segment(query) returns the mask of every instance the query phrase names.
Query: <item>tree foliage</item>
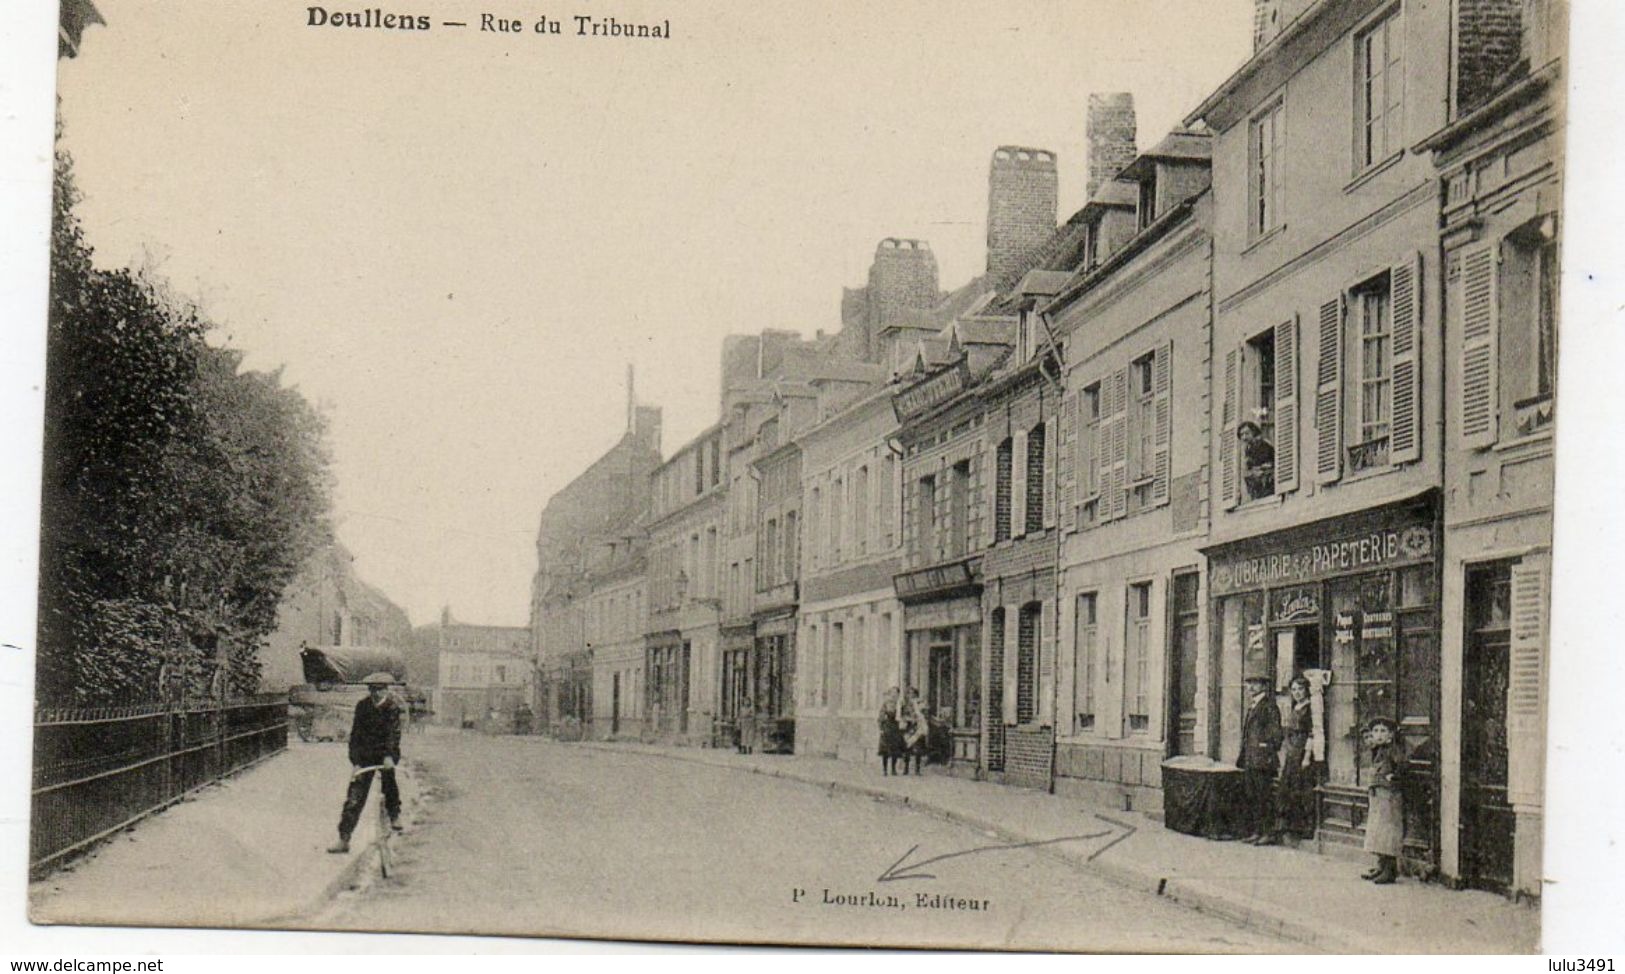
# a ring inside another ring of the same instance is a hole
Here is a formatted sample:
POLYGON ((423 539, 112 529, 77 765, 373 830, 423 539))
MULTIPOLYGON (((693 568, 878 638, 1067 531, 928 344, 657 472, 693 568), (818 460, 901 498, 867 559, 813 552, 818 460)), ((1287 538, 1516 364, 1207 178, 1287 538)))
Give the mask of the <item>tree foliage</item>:
POLYGON ((38 696, 42 702, 87 704, 152 699, 169 693, 250 692, 258 685, 258 648, 276 623, 277 604, 300 567, 328 538, 329 475, 322 419, 296 390, 283 386, 280 374, 240 370, 241 353, 207 343, 208 321, 156 281, 123 269, 96 269, 72 208, 76 200, 69 157, 58 152, 47 351, 38 696))

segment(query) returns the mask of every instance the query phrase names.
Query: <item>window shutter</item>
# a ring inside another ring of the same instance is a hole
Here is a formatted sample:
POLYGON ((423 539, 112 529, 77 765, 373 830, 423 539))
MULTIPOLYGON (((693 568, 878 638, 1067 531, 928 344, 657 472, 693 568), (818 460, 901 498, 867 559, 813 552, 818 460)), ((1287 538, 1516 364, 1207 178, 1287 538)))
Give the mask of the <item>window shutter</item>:
POLYGON ((1126 478, 1127 470, 1128 369, 1124 367, 1113 374, 1112 379, 1115 412, 1112 433, 1112 480, 1109 498, 1112 519, 1126 517, 1127 507, 1126 478))
POLYGON ((1238 502, 1238 449, 1236 437, 1239 382, 1239 349, 1234 348, 1226 352, 1225 359, 1220 451, 1221 459, 1221 499, 1224 509, 1234 508, 1238 502))
POLYGON ((1394 463, 1415 462, 1421 457, 1420 345, 1422 334, 1421 322, 1424 297, 1422 256, 1418 253, 1413 259, 1394 265, 1390 273, 1392 328, 1392 368, 1390 418, 1391 422, 1390 461, 1394 463))
POLYGON ((1035 710, 1040 725, 1049 726, 1053 721, 1052 704, 1056 649, 1057 602, 1046 600, 1040 603, 1039 641, 1035 651, 1037 680, 1035 710))
POLYGON ((1153 482, 1151 488, 1151 501, 1153 505, 1167 504, 1169 497, 1171 433, 1171 397, 1172 341, 1165 341, 1156 349, 1153 365, 1153 377, 1155 426, 1153 442, 1153 482))
POLYGON ((1059 423, 1059 416, 1052 413, 1046 416, 1044 428, 1045 441, 1042 471, 1043 481, 1043 517, 1042 521, 1044 529, 1053 529, 1057 523, 1056 514, 1057 480, 1061 467, 1058 461, 1059 423))
POLYGON ((1018 607, 1006 606, 1004 610, 1004 650, 1001 664, 1003 668, 1003 704, 1001 720, 1007 727, 1016 724, 1018 686, 1017 673, 1018 672, 1020 616, 1018 607))
POLYGON ((1544 722, 1544 680, 1546 661, 1548 590, 1547 583, 1548 555, 1540 554, 1525 557, 1511 568, 1511 631, 1510 664, 1507 706, 1508 734, 1508 798, 1515 805, 1541 805, 1543 792, 1544 722))
POLYGON ((1274 418, 1275 457, 1274 474, 1276 492, 1283 494, 1296 490, 1299 485, 1299 458, 1297 454, 1299 443, 1298 345, 1299 323, 1296 314, 1292 319, 1278 324, 1274 330, 1274 402, 1271 406, 1271 414, 1274 418))
POLYGON ((1073 454, 1079 449, 1081 432, 1078 407, 1080 396, 1068 396, 1062 398, 1058 412, 1052 422, 1058 425, 1057 437, 1060 450, 1052 461, 1056 485, 1056 500, 1054 507, 1058 509, 1059 526, 1063 533, 1076 530, 1077 525, 1078 467, 1073 461, 1073 454))
POLYGON ((1017 538, 1025 535, 1026 511, 1028 430, 1017 430, 1012 435, 1012 464, 1010 510, 1011 514, 1010 537, 1017 538))
POLYGON ((1496 330, 1495 255, 1492 244, 1481 244, 1464 249, 1451 259, 1449 277, 1451 317, 1459 324, 1462 345, 1457 392, 1461 445, 1466 448, 1484 448, 1497 442, 1498 398, 1496 330))
POLYGON ((1108 374, 1100 380, 1098 393, 1099 418, 1096 424, 1094 443, 1092 447, 1096 469, 1095 476, 1095 494, 1096 498, 1095 523, 1103 523, 1110 519, 1109 491, 1111 476, 1111 434, 1114 411, 1112 390, 1113 386, 1112 376, 1108 374))
POLYGON ((1342 460, 1342 418, 1341 401, 1343 300, 1341 295, 1321 306, 1319 314, 1319 337, 1315 415, 1317 447, 1316 462, 1317 481, 1330 484, 1340 479, 1342 460))

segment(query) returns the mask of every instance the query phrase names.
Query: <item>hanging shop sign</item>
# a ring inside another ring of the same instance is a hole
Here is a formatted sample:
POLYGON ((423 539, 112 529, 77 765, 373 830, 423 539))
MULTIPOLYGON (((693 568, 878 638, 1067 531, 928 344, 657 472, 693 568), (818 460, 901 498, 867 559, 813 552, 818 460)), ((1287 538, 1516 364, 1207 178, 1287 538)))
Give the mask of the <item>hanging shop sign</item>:
POLYGON ((1211 556, 1211 590, 1217 596, 1252 589, 1298 584, 1350 573, 1396 567, 1431 560, 1434 552, 1434 533, 1430 523, 1413 523, 1343 534, 1328 531, 1326 537, 1282 545, 1278 550, 1269 550, 1268 541, 1248 543, 1243 553, 1211 556))

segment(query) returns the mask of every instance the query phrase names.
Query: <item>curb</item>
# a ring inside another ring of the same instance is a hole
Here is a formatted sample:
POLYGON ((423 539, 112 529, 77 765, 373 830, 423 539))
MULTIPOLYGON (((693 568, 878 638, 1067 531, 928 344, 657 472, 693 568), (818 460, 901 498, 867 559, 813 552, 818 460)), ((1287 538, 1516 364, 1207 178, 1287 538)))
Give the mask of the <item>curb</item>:
MULTIPOLYGON (((1225 919, 1237 925, 1329 953, 1364 954, 1385 952, 1321 927, 1308 924, 1286 913, 1213 887, 1201 880, 1164 877, 1120 861, 1082 859, 1047 847, 1037 847, 1033 851, 1094 874, 1112 884, 1165 899, 1185 907, 1225 919)), ((794 769, 742 766, 666 752, 607 745, 595 742, 578 742, 578 746, 608 753, 641 755, 788 780, 837 792, 886 801, 992 834, 1006 841, 1031 842, 1034 837, 1014 832, 999 824, 932 801, 869 785, 857 785, 796 773, 794 769)))
MULTIPOLYGON (((306 917, 327 906, 338 894, 355 885, 358 875, 377 861, 376 855, 382 836, 375 836, 369 843, 351 853, 335 875, 319 893, 313 895, 300 905, 272 917, 256 921, 255 926, 271 926, 306 917)), ((412 783, 409 797, 403 793, 403 813, 409 808, 414 808, 421 804, 421 793, 416 786, 416 777, 410 765, 404 764, 399 767, 401 778, 412 783)), ((382 801, 381 785, 375 795, 369 794, 369 800, 382 801)))

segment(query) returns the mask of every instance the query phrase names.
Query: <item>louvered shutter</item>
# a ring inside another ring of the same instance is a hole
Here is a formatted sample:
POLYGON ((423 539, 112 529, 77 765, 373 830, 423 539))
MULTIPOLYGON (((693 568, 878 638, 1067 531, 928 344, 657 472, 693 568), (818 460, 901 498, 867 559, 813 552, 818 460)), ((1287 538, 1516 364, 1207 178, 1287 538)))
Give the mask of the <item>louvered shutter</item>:
POLYGON ((1340 479, 1342 463, 1342 413, 1341 404, 1343 300, 1341 296, 1321 305, 1319 314, 1317 372, 1315 411, 1317 480, 1321 483, 1331 483, 1340 479))
POLYGON ((1045 439, 1043 461, 1041 473, 1043 478, 1043 513, 1042 526, 1046 529, 1053 529, 1057 523, 1056 514, 1057 482, 1060 469, 1058 453, 1059 433, 1059 416, 1052 413, 1046 417, 1044 428, 1045 439))
POLYGON ((1081 392, 1075 399, 1074 439, 1075 443, 1076 469, 1074 474, 1075 488, 1074 502, 1078 529, 1083 528, 1082 505, 1090 496, 1089 484, 1097 463, 1092 439, 1089 435, 1087 408, 1088 396, 1081 392))
POLYGON ((1040 610, 1039 641, 1036 650, 1037 698, 1035 708, 1039 725, 1048 726, 1053 722, 1053 684, 1055 671, 1057 618, 1056 603, 1050 600, 1039 602, 1040 610))
POLYGON ((1151 501, 1153 505, 1167 504, 1169 498, 1171 435, 1172 416, 1171 405, 1172 341, 1165 341, 1156 349, 1153 362, 1154 418, 1155 425, 1153 443, 1151 501))
POLYGON ((1511 568, 1511 628, 1510 663, 1507 705, 1508 735, 1508 798, 1515 805, 1541 805, 1543 792, 1544 720, 1544 682, 1546 663, 1548 600, 1548 555, 1538 554, 1527 556, 1511 568))
POLYGON ((1060 527, 1063 533, 1074 531, 1077 526, 1078 465, 1073 462, 1073 456, 1079 448, 1080 430, 1078 423, 1078 406, 1079 396, 1066 396, 1061 399, 1059 410, 1052 421, 1058 426, 1057 435, 1059 446, 1058 454, 1052 460, 1056 485, 1056 504, 1060 527))
POLYGON ((1421 454, 1421 348, 1424 292, 1422 255, 1417 254, 1413 259, 1394 265, 1390 273, 1392 328, 1392 356, 1390 461, 1395 464, 1418 461, 1421 454))
POLYGON ((1112 375, 1114 405, 1115 409, 1112 434, 1112 481, 1108 498, 1111 508, 1111 518, 1118 519, 1125 517, 1127 512, 1127 434, 1128 394, 1128 369, 1124 367, 1112 375))
POLYGON ((1462 447, 1484 448, 1497 442, 1498 400, 1496 324, 1495 254, 1492 244, 1481 244, 1465 248, 1452 258, 1449 275, 1450 301, 1453 322, 1459 323, 1462 345, 1456 394, 1459 405, 1459 425, 1462 447))
POLYGON ((1274 475, 1276 492, 1283 494, 1297 489, 1299 485, 1299 412, 1298 375, 1299 321, 1295 317, 1278 325, 1274 329, 1274 402, 1271 408, 1274 419, 1274 444, 1275 454, 1274 475))
POLYGON ((1099 417, 1096 423, 1094 441, 1092 447, 1095 463, 1095 475, 1094 490, 1096 499, 1095 514, 1095 523, 1102 523, 1110 519, 1111 507, 1108 499, 1111 476, 1111 430, 1114 411, 1112 389, 1114 384, 1109 373, 1100 380, 1098 388, 1098 403, 1099 417))
POLYGON ((1018 686, 1020 613, 1019 607, 1007 606, 1004 609, 1004 649, 1002 662, 1003 672, 1003 710, 1001 718, 1006 727, 1016 724, 1018 686))
POLYGON ((1029 431, 1019 430, 1012 433, 1011 495, 1009 508, 1011 513, 1010 537, 1017 538, 1026 535, 1026 509, 1028 445, 1029 431))
POLYGON ((1238 455, 1239 449, 1236 438, 1239 384, 1239 349, 1230 349, 1225 357, 1220 450, 1221 481, 1220 485, 1222 505, 1226 509, 1234 508, 1239 500, 1238 479, 1238 455))

